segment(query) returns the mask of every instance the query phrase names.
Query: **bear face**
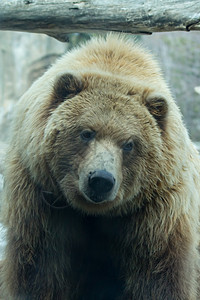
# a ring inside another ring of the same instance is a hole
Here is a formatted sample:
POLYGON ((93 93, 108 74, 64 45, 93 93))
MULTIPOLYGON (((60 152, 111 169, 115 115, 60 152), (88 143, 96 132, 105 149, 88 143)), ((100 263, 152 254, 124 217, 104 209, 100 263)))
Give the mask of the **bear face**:
POLYGON ((45 155, 52 174, 61 190, 67 202, 74 207, 82 210, 87 213, 100 214, 112 211, 119 206, 125 206, 127 202, 137 207, 142 205, 143 193, 147 196, 157 187, 163 162, 162 148, 163 142, 163 137, 167 120, 168 104, 163 96, 157 95, 155 91, 141 84, 135 86, 116 77, 81 74, 62 74, 56 78, 50 102, 51 115, 45 129, 44 148, 48 149, 45 155))

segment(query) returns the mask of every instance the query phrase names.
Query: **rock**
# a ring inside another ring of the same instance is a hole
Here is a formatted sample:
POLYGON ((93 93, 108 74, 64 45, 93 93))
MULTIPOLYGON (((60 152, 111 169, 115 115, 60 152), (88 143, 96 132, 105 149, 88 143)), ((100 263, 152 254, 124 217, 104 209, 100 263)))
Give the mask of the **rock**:
POLYGON ((8 145, 5 143, 0 141, 0 174, 3 174, 4 165, 5 157, 8 145))
POLYGON ((198 94, 200 94, 200 86, 198 86, 194 88, 195 92, 198 94))
POLYGON ((4 255, 4 251, 6 244, 6 230, 4 226, 0 223, 0 260, 2 260, 4 255))

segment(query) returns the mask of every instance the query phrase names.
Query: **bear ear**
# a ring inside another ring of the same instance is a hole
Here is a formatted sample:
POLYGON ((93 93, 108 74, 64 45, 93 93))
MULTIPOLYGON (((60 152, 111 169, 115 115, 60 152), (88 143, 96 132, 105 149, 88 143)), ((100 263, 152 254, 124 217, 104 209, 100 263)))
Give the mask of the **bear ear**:
POLYGON ((160 128, 163 130, 165 129, 167 113, 168 113, 168 105, 167 101, 163 96, 155 94, 148 95, 145 101, 145 104, 147 108, 151 114, 156 120, 160 128))
POLYGON ((81 92, 83 88, 83 84, 81 79, 82 78, 78 76, 71 73, 64 73, 57 77, 53 87, 53 93, 52 97, 53 99, 53 103, 51 103, 55 106, 59 105, 59 104, 67 99, 73 98, 76 95, 81 92))

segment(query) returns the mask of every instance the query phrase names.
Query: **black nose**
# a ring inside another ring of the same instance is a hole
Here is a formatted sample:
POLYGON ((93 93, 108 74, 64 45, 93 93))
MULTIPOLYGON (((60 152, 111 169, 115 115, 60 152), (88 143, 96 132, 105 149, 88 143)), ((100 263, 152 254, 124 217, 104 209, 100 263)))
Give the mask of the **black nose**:
POLYGON ((90 173, 89 176, 88 180, 88 184, 91 190, 98 196, 100 196, 111 191, 114 186, 115 182, 115 179, 112 174, 108 172, 105 170, 97 170, 95 171, 90 173))

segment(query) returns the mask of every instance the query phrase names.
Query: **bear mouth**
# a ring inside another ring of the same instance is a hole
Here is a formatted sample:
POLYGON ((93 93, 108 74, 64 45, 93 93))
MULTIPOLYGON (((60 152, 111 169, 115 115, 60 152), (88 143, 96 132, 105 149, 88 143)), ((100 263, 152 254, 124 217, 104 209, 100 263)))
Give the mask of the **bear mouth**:
POLYGON ((92 202, 94 204, 99 204, 112 201, 110 198, 110 193, 95 193, 90 191, 89 193, 89 191, 85 191, 84 193, 83 191, 83 195, 85 199, 91 203, 92 202))

